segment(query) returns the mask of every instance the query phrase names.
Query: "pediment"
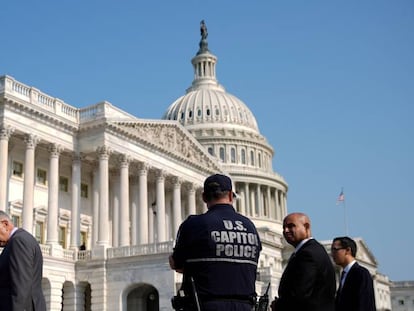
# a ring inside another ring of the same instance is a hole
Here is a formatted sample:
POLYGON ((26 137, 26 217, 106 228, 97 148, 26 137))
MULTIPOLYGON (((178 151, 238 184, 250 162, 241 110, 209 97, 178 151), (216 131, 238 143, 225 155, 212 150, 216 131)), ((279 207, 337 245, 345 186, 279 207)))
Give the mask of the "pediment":
POLYGON ((117 130, 124 134, 145 145, 147 145, 152 149, 157 149, 163 152, 166 156, 170 156, 178 158, 185 162, 190 162, 198 166, 216 171, 222 170, 217 162, 191 134, 177 122, 169 121, 162 121, 156 120, 152 121, 144 120, 132 121, 112 121, 107 124, 113 130, 117 130))

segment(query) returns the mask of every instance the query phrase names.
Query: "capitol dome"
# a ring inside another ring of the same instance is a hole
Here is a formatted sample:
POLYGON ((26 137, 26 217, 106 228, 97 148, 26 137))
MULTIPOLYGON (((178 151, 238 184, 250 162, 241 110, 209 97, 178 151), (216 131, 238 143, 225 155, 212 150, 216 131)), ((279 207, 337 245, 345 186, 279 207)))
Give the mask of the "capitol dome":
POLYGON ((203 21, 201 27, 201 38, 198 51, 191 61, 194 72, 194 77, 191 86, 186 90, 186 94, 174 101, 165 112, 163 119, 177 121, 187 129, 201 145, 205 147, 209 154, 218 158, 225 171, 229 173, 235 181, 244 180, 248 177, 257 184, 262 184, 265 177, 267 183, 286 191, 287 186, 282 177, 273 171, 272 162, 274 154, 273 148, 260 132, 256 118, 246 104, 234 95, 227 93, 225 89, 216 79, 216 69, 217 57, 209 51, 207 39, 207 30, 203 21))
POLYGON ((257 122, 253 114, 247 106, 237 97, 227 92, 223 86, 219 84, 216 78, 215 66, 218 58, 208 50, 208 44, 205 37, 200 43, 200 48, 197 54, 192 60, 194 71, 194 79, 191 87, 188 88, 185 95, 177 99, 168 109, 164 115, 163 119, 179 121, 185 127, 190 130, 195 128, 200 129, 204 127, 211 129, 213 124, 224 126, 238 127, 239 130, 259 132, 257 122))

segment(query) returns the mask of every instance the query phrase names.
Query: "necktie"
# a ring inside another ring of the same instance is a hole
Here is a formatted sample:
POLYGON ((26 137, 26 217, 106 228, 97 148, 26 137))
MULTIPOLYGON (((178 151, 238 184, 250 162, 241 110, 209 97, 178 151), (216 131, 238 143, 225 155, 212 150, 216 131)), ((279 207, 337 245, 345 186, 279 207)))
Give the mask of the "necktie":
POLYGON ((341 290, 343 286, 344 281, 346 273, 344 270, 343 270, 341 274, 341 277, 338 291, 342 291, 341 290))

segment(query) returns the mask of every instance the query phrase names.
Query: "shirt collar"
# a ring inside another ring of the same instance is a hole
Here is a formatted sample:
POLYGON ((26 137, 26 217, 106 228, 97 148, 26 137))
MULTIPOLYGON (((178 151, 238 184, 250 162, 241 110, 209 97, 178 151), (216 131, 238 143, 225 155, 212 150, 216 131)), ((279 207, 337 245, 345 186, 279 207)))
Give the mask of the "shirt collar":
POLYGON ((295 253, 308 241, 312 239, 313 239, 313 237, 309 237, 309 238, 303 240, 297 245, 295 249, 295 253))
POLYGON ((354 260, 348 264, 343 270, 345 273, 348 273, 349 271, 356 262, 356 260, 354 260))
POLYGON ((10 235, 9 238, 13 236, 13 234, 19 229, 16 227, 15 226, 12 230, 10 235))

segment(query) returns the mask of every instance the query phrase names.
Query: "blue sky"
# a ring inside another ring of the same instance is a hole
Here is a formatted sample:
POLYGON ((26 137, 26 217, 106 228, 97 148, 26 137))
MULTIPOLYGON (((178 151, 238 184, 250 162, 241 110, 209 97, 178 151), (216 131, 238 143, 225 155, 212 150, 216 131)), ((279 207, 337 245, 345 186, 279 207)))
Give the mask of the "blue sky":
POLYGON ((46 0, 40 1, 17 0, 2 2, 0 68, 0 75, 7 74, 28 85, 33 86, 76 107, 83 107, 105 100, 140 118, 159 119, 173 101, 182 95, 191 84, 193 76, 191 61, 198 49, 200 20, 205 19, 208 29, 209 49, 218 57, 217 78, 227 91, 242 99, 255 115, 261 132, 275 149, 274 170, 284 176, 289 185, 288 211, 305 211, 312 219, 314 236, 321 241, 345 234, 344 207, 335 203, 343 186, 349 235, 363 238, 379 263, 379 270, 394 280, 414 280, 414 250, 412 246, 414 211, 413 197, 414 179, 414 104, 414 2, 410 0, 332 1, 134 1, 79 0, 65 1, 46 0))

